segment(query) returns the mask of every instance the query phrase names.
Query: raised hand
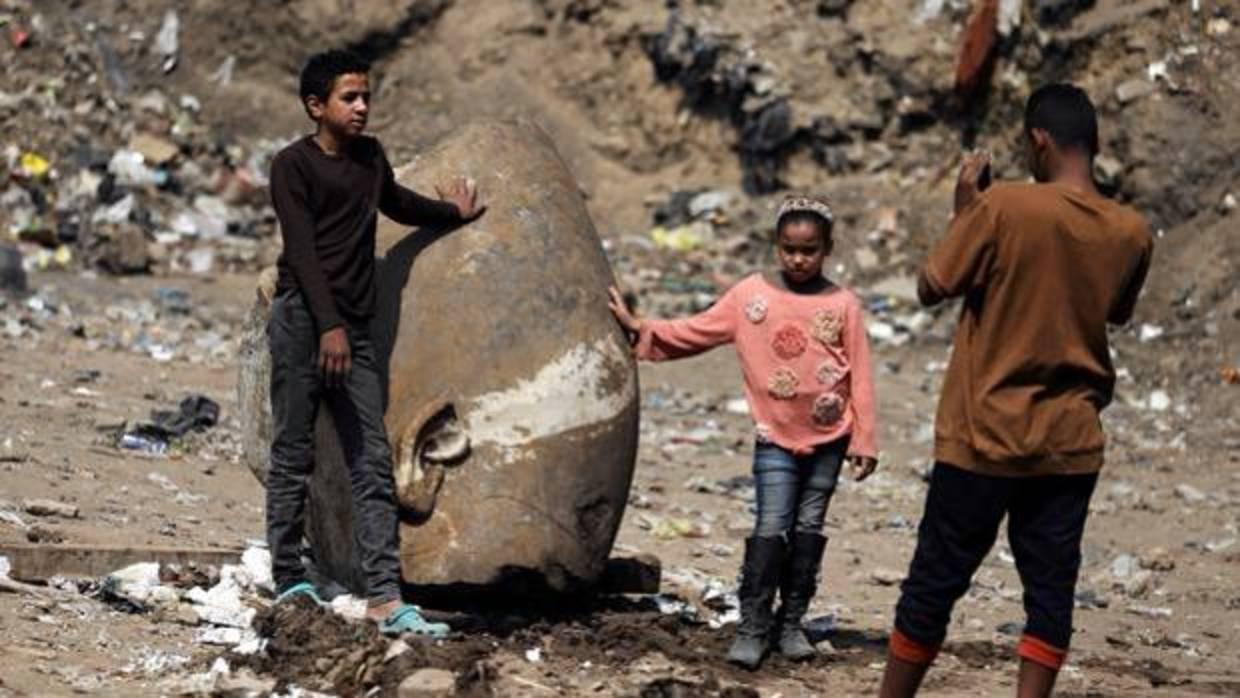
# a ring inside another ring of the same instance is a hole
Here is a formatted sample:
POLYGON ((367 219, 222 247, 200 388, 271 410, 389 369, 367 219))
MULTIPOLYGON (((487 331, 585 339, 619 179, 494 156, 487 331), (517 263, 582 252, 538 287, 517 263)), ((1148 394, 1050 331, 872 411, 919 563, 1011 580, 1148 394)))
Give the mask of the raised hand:
POLYGON ((609 296, 608 307, 621 325, 626 330, 633 333, 640 333, 644 321, 638 316, 631 312, 621 293, 617 288, 613 286, 608 289, 609 296))
POLYGON ((480 202, 476 182, 472 178, 456 177, 449 183, 447 187, 435 186, 436 195, 443 201, 455 205, 461 218, 465 220, 472 220, 480 214, 484 207, 480 202))
POLYGON ((958 215, 976 200, 976 199, 985 188, 982 178, 983 173, 989 170, 991 163, 991 157, 989 153, 980 151, 967 154, 961 167, 955 189, 954 212, 958 215))

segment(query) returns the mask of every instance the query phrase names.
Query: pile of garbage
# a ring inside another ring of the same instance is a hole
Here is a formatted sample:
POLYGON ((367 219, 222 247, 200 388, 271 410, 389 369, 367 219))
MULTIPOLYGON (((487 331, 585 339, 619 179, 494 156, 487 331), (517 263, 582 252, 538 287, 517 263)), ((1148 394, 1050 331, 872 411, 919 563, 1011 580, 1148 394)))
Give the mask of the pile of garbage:
MULTIPOLYGON (((409 648, 402 642, 383 639, 366 617, 366 601, 344 593, 333 598, 328 609, 315 608, 313 603, 292 602, 276 607, 271 600, 274 592, 269 551, 261 543, 250 543, 237 565, 205 566, 138 563, 113 572, 98 582, 84 582, 81 591, 118 611, 151 615, 154 621, 194 627, 193 644, 218 650, 207 671, 188 673, 185 661, 170 661, 166 656, 156 667, 151 657, 133 668, 152 675, 167 675, 165 687, 180 695, 197 695, 231 690, 271 692, 277 687, 277 676, 284 676, 270 652, 283 656, 291 652, 315 652, 305 645, 306 622, 331 629, 334 638, 319 638, 348 654, 347 675, 330 676, 317 688, 329 690, 336 686, 363 682, 353 675, 355 657, 364 653, 380 666, 409 648), (369 651, 359 654, 357 644, 363 640, 369 651)), ((287 695, 321 695, 289 684, 287 695)), ((309 662, 321 657, 308 656, 309 662)))
MULTIPOLYGON (((734 147, 743 171, 742 189, 755 196, 786 188, 785 169, 790 155, 806 152, 830 174, 877 172, 892 165, 895 155, 890 145, 941 122, 956 110, 950 101, 952 84, 942 77, 950 74, 955 52, 946 44, 927 54, 920 43, 891 33, 867 37, 848 20, 855 13, 884 13, 884 8, 837 0, 818 3, 815 17, 800 11, 760 13, 740 12, 724 3, 684 5, 675 2, 663 29, 643 35, 643 46, 658 79, 682 90, 684 106, 705 118, 720 118, 735 129, 734 147), (823 79, 824 59, 833 74, 823 79)), ((891 26, 937 28, 959 20, 963 2, 928 2, 902 16, 885 16, 880 19, 891 26)))
POLYGON ((184 625, 198 627, 193 640, 199 644, 225 646, 240 654, 252 654, 263 649, 263 642, 251 628, 258 610, 253 606, 259 593, 271 594, 274 590, 269 552, 261 546, 251 546, 242 555, 240 565, 223 565, 216 569, 191 566, 162 565, 154 562, 137 563, 111 573, 88 592, 115 609, 133 613, 151 613, 184 625))
POLYGON ((0 255, 8 269, 15 245, 25 270, 96 268, 110 273, 183 272, 202 274, 231 269, 254 269, 270 261, 274 216, 265 197, 270 156, 283 144, 277 141, 240 142, 227 137, 204 118, 202 101, 195 95, 176 91, 163 77, 176 68, 181 25, 173 8, 148 27, 117 27, 95 22, 51 21, 33 3, 17 2, 2 16, 14 41, 5 58, 8 81, 0 96, 0 121, 7 135, 0 143, 0 255))

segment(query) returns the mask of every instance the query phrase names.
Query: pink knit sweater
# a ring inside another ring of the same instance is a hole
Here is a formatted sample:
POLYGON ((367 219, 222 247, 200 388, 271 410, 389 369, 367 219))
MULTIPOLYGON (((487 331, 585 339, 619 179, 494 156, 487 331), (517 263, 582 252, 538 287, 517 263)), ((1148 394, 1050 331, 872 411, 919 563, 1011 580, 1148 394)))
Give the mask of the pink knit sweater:
POLYGON ((847 289, 835 289, 821 294, 805 295, 779 288, 756 273, 734 285, 706 312, 681 320, 645 320, 636 348, 640 359, 659 361, 691 356, 729 342, 734 343, 744 374, 744 388, 759 442, 770 442, 802 455, 811 452, 815 447, 851 434, 848 455, 877 457, 875 402, 869 348, 860 300, 847 289))

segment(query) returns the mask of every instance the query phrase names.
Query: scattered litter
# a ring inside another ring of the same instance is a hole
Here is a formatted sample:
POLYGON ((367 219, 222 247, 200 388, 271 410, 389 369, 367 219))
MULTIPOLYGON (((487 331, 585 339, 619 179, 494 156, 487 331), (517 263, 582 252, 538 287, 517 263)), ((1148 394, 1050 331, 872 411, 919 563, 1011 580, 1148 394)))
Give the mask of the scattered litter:
POLYGON ((147 480, 158 486, 166 492, 175 492, 180 489, 172 480, 162 473, 152 472, 148 474, 147 480))
POLYGON ((1149 64, 1147 68, 1147 77, 1152 82, 1159 80, 1169 80, 1169 73, 1166 61, 1156 61, 1149 64))
POLYGON ((24 294, 28 288, 28 280, 21 253, 17 248, 0 243, 0 293, 6 292, 18 294, 24 294))
POLYGON ((224 576, 221 569, 221 580, 208 591, 197 586, 186 593, 185 598, 195 605, 195 610, 203 621, 214 625, 245 629, 250 627, 256 614, 256 610, 245 605, 241 597, 243 589, 234 578, 224 576))
POLYGON ((257 547, 251 546, 244 551, 241 558, 242 564, 249 576, 253 586, 268 592, 274 593, 274 581, 272 576, 271 559, 270 551, 263 547, 257 547))
POLYGON ((0 510, 0 521, 24 531, 32 527, 17 514, 10 511, 0 510))
POLYGON ((1134 575, 1139 569, 1139 564, 1138 560, 1135 556, 1128 554, 1121 554, 1115 558, 1110 567, 1110 574, 1117 579, 1127 579, 1134 575))
POLYGON ((160 565, 156 563, 136 563, 108 574, 102 582, 99 592, 103 601, 128 612, 144 612, 162 586, 160 578, 160 565))
MULTIPOLYGON (((166 172, 154 169, 148 166, 142 154, 134 150, 122 149, 115 153, 108 165, 108 171, 116 177, 116 181, 122 185, 139 187, 150 186, 158 186, 164 184, 168 181, 166 172)), ((128 219, 128 213, 133 209, 133 199, 130 199, 125 208, 105 218, 104 222, 118 223, 128 219), (124 211, 125 215, 120 215, 120 211, 124 211)))
POLYGON ((46 176, 51 168, 51 164, 44 156, 31 152, 27 152, 21 156, 19 164, 21 174, 27 177, 37 179, 46 176))
POLYGON ((1234 538, 1225 538, 1227 539, 1216 540, 1205 543, 1204 547, 1208 552, 1215 553, 1223 552, 1229 549, 1235 545, 1238 539, 1234 538))
POLYGON ((1076 592, 1075 597, 1075 606, 1076 608, 1093 610, 1107 608, 1110 603, 1109 599, 1092 589, 1081 589, 1076 592))
POLYGON ((1173 614, 1172 609, 1165 607, 1155 607, 1136 605, 1131 605, 1126 608, 1128 613, 1144 617, 1156 619, 1163 619, 1170 618, 1173 614))
POLYGON ((365 599, 348 594, 343 594, 335 597, 330 601, 330 606, 334 613, 350 620, 359 621, 366 618, 367 608, 367 603, 365 599))
POLYGON ((154 46, 154 53, 162 59, 161 70, 165 73, 170 73, 176 68, 179 55, 179 33, 180 25, 179 18, 175 10, 170 9, 165 13, 162 24, 156 36, 154 46))
POLYGON ((650 238, 658 247, 684 253, 695 250, 704 245, 710 232, 709 224, 698 222, 669 228, 657 226, 650 231, 650 238))
POLYGON ((246 639, 245 630, 234 627, 216 627, 201 628, 195 632, 193 640, 196 644, 217 645, 231 647, 241 644, 246 639))
POLYGON ((162 675, 178 669, 190 663, 190 656, 172 653, 148 647, 144 647, 139 650, 136 657, 119 670, 124 674, 137 674, 148 677, 162 675))
POLYGON ((1189 504, 1197 504, 1205 501, 1207 497, 1202 491, 1191 485, 1183 483, 1178 485, 1174 489, 1175 495, 1189 504))
POLYGON ((163 455, 167 453, 167 445, 166 441, 139 434, 122 434, 117 442, 117 448, 129 451, 140 451, 140 453, 151 455, 163 455))
POLYGON ((694 607, 685 600, 670 594, 656 594, 652 599, 660 613, 664 615, 672 615, 697 620, 697 613, 694 607))
POLYGON ((162 455, 168 452, 172 442, 192 432, 199 432, 212 428, 218 421, 220 413, 220 405, 213 400, 201 395, 191 395, 182 400, 178 411, 162 410, 152 410, 150 423, 138 424, 118 437, 118 448, 137 451, 153 455, 162 455))
POLYGON ((823 615, 809 619, 803 623, 803 629, 812 639, 817 638, 823 638, 828 635, 835 633, 838 627, 838 621, 834 615, 823 615))
POLYGON ((709 524, 681 519, 670 518, 672 519, 662 519, 652 527, 653 536, 662 540, 670 540, 678 538, 705 538, 710 536, 711 528, 709 524))
POLYGON ((224 60, 216 70, 209 76, 209 80, 222 86, 227 86, 231 84, 236 63, 236 57, 230 53, 224 60))

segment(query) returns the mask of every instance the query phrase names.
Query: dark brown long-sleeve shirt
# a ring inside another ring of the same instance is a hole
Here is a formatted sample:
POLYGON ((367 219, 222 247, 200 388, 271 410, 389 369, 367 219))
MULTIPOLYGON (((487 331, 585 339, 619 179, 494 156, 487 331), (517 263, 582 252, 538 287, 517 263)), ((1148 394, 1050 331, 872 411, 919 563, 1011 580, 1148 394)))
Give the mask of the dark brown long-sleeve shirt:
POLYGON ((373 314, 375 305, 375 239, 377 211, 404 225, 447 225, 460 221, 456 205, 422 196, 398 184, 380 143, 367 136, 355 140, 344 153, 337 155, 326 154, 310 135, 283 148, 273 160, 270 179, 271 198, 279 221, 284 247, 278 261, 278 291, 297 289, 304 294, 320 333, 349 322, 363 322, 373 314))
POLYGON ((935 434, 935 458, 971 471, 1004 476, 1096 473, 1103 465, 1105 440, 1099 414, 1112 398, 1116 373, 1109 352, 1106 323, 1126 324, 1131 318, 1152 257, 1153 239, 1141 214, 1124 205, 1057 184, 997 184, 956 217, 945 237, 934 246, 922 274, 922 300, 929 303, 963 295, 964 303, 938 409, 935 434))

